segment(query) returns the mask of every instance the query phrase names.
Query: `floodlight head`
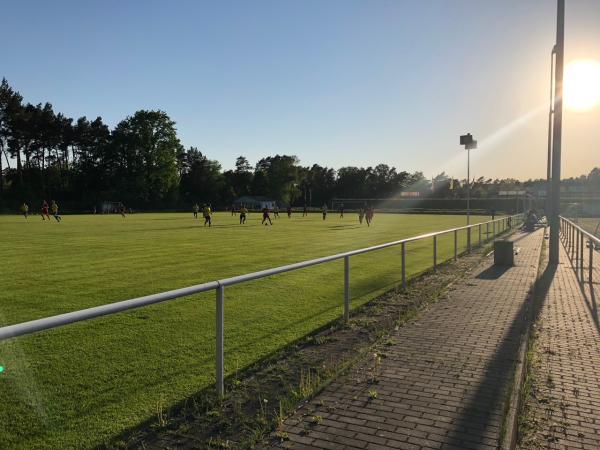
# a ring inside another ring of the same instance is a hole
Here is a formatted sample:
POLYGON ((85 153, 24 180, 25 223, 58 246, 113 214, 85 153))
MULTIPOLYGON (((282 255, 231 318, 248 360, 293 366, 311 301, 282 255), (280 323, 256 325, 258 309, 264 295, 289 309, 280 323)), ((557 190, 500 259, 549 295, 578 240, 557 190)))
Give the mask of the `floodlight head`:
POLYGON ((473 141, 473 137, 469 132, 468 134, 460 136, 460 145, 465 145, 465 146, 469 144, 473 141))
POLYGON ((471 142, 465 145, 465 149, 467 150, 476 149, 477 147, 477 142, 476 140, 472 140, 471 142))

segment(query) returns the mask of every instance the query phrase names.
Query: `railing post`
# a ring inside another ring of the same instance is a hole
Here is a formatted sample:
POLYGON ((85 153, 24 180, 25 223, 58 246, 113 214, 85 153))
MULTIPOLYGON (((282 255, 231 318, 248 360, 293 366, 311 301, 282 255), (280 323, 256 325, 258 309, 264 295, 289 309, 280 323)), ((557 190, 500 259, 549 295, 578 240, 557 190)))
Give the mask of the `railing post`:
POLYGON ((489 240, 489 222, 486 222, 486 241, 489 240))
POLYGON ((454 261, 457 261, 458 250, 457 245, 457 235, 458 233, 456 229, 454 232, 454 261))
POLYGON ((571 227, 571 258, 573 258, 575 250, 575 229, 572 224, 571 227))
POLYGON ((437 271, 437 235, 434 235, 433 238, 433 270, 436 271, 437 271))
MULTIPOLYGON (((574 227, 574 258, 577 259, 579 255, 578 249, 579 243, 579 229, 576 227, 574 227)), ((577 263, 576 262, 575 267, 577 267, 577 263)))
POLYGON ((216 290, 216 387, 219 398, 224 396, 224 286, 219 285, 216 290))
POLYGON ((468 228, 467 229, 467 248, 469 254, 471 251, 471 232, 472 228, 470 227, 468 228))
POLYGON ((478 246, 481 247, 482 243, 482 229, 481 222, 478 227, 478 233, 479 237, 478 242, 478 246))
POLYGON ((402 289, 405 290, 407 286, 406 281, 406 243, 402 242, 401 246, 401 250, 402 274, 402 289))
POLYGON ((346 323, 349 321, 350 309, 350 257, 345 255, 344 260, 344 320, 346 323))
POLYGON ((575 252, 574 250, 575 255, 574 262, 574 266, 576 274, 577 275, 579 259, 579 231, 577 228, 575 231, 575 252))
POLYGON ((493 234, 492 238, 495 239, 496 233, 496 221, 494 221, 492 222, 493 228, 493 234))
POLYGON ((580 261, 583 254, 583 248, 581 245, 583 234, 581 230, 577 229, 577 249, 578 247, 577 256, 577 260, 578 260, 577 264, 577 268, 580 269, 580 261))
POLYGON ((584 276, 584 234, 580 232, 580 246, 581 250, 580 255, 580 277, 583 282, 584 276))
POLYGON ((593 289, 593 259, 594 247, 594 243, 590 238, 589 243, 589 267, 588 269, 589 273, 589 277, 590 289, 593 289))

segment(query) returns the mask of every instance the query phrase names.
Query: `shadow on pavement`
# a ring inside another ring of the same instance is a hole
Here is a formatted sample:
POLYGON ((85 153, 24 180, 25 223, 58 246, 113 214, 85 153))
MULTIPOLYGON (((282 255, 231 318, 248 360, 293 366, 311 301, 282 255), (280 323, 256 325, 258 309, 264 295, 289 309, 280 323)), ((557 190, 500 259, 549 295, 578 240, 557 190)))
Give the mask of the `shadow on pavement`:
POLYGON ((479 273, 476 277, 478 279, 490 280, 494 280, 499 278, 508 271, 512 267, 506 266, 499 266, 493 265, 479 273))
POLYGON ((499 344, 498 349, 493 358, 485 368, 484 378, 479 384, 476 391, 466 405, 449 436, 455 439, 466 440, 473 446, 473 440, 478 441, 489 427, 498 426, 498 416, 503 417, 507 393, 513 380, 513 375, 518 356, 518 352, 521 341, 529 324, 537 320, 556 272, 557 267, 549 264, 534 284, 533 295, 529 295, 523 302, 508 331, 499 344))

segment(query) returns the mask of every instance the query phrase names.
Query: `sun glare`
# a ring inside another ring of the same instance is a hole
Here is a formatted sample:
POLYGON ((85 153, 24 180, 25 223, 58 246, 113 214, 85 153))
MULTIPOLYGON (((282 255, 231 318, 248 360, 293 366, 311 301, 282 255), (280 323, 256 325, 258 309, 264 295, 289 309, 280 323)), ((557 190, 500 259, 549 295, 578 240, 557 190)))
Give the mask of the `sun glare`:
POLYGON ((566 66, 564 74, 564 101, 566 108, 576 111, 583 111, 588 110, 600 103, 600 62, 593 60, 586 59, 572 61, 566 66))

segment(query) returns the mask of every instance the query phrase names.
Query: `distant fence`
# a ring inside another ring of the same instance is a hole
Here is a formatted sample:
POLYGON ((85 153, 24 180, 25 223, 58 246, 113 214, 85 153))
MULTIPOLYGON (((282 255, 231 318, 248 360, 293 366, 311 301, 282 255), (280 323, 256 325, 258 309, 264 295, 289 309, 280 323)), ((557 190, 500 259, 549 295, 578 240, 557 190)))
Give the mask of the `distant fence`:
MULTIPOLYGON (((342 202, 347 209, 359 207, 365 204, 373 205, 378 211, 385 210, 391 210, 403 212, 418 211, 418 210, 435 212, 436 210, 445 211, 462 211, 467 209, 467 203, 466 198, 438 198, 427 196, 422 197, 390 198, 368 198, 362 199, 340 198, 335 198, 331 200, 331 204, 337 208, 342 202)), ((526 210, 530 207, 542 206, 522 197, 494 197, 490 198, 470 198, 470 207, 472 212, 478 211, 489 215, 491 211, 495 211, 499 214, 502 211, 508 213, 515 213, 526 210)))
POLYGON ((61 327, 69 324, 150 305, 213 290, 216 290, 216 390, 221 397, 224 393, 224 307, 225 287, 325 263, 342 259, 344 260, 344 281, 343 314, 344 321, 348 321, 350 313, 350 257, 396 246, 401 246, 401 282, 404 290, 407 284, 406 269, 406 243, 432 238, 432 267, 435 272, 438 265, 438 238, 443 235, 454 234, 454 260, 458 259, 458 232, 463 230, 467 231, 467 252, 471 252, 473 230, 477 231, 477 247, 487 240, 482 238, 483 226, 488 239, 490 234, 492 239, 497 235, 513 228, 523 221, 521 214, 480 223, 421 235, 391 242, 278 267, 165 292, 76 311, 4 327, 0 328, 0 341, 45 330, 61 327))

